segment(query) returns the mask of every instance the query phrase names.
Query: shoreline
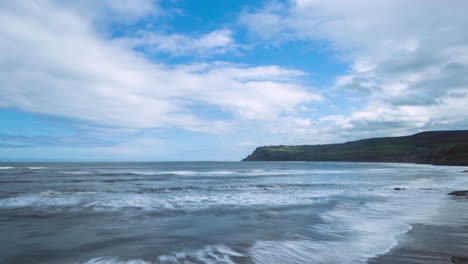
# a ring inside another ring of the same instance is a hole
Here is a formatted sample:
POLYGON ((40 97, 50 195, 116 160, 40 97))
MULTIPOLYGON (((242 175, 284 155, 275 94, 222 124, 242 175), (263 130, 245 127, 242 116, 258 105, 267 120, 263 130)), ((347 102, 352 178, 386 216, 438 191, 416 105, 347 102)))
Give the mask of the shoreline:
POLYGON ((365 163, 376 164, 374 163, 381 164, 402 164, 425 165, 429 165, 437 167, 441 167, 445 166, 452 167, 459 167, 463 170, 461 172, 468 173, 468 170, 464 170, 464 169, 468 168, 468 164, 437 164, 433 163, 415 162, 407 161, 409 162, 401 161, 361 161, 339 160, 247 160, 243 159, 238 162, 325 162, 348 163, 365 163))
POLYGON ((457 197, 451 195, 439 209, 439 214, 425 223, 417 223, 411 224, 412 228, 408 232, 395 236, 397 244, 387 252, 371 258, 366 262, 369 264, 385 264, 404 263, 425 264, 460 263, 458 264, 468 263, 468 209, 468 196, 463 196, 457 197))

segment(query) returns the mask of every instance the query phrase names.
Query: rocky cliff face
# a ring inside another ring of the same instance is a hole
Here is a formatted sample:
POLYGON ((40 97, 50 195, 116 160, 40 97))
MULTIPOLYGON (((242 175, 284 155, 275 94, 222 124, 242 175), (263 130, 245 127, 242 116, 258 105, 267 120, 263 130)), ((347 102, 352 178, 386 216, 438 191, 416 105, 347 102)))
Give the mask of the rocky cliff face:
POLYGON ((366 139, 338 144, 314 145, 286 146, 269 146, 259 147, 250 155, 243 160, 246 161, 344 161, 367 162, 391 162, 418 163, 440 165, 453 165, 468 166, 468 130, 459 130, 457 131, 434 131, 424 132, 409 136, 366 139))

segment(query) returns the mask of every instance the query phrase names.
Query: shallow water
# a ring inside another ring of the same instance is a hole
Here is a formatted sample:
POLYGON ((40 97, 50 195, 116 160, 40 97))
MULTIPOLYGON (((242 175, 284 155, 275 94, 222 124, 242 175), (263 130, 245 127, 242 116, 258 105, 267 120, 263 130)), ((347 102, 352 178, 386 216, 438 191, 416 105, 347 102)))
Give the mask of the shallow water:
POLYGON ((427 165, 316 162, 168 162, 160 163, 0 163, 0 263, 248 263, 366 263, 367 259, 387 251, 397 243, 393 236, 409 231, 412 223, 428 223, 438 215, 443 204, 449 198, 446 193, 467 185, 468 180, 459 167, 438 167, 427 165), (394 187, 405 187, 397 192, 394 187))

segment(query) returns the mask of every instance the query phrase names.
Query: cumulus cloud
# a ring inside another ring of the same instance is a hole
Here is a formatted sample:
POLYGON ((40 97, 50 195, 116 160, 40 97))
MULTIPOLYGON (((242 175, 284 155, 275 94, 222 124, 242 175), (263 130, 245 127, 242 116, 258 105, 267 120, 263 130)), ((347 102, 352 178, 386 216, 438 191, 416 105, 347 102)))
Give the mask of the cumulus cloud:
POLYGON ((142 32, 140 37, 131 41, 136 46, 145 48, 146 51, 153 53, 167 53, 173 56, 191 56, 206 57, 214 55, 224 54, 228 52, 236 52, 245 47, 235 43, 230 30, 222 29, 223 30, 218 30, 202 35, 195 36, 176 34, 167 34, 160 32, 142 32))
MULTIPOLYGON (((147 0, 62 1, 48 0, 26 1, 3 2, 0 11, 0 23, 9 26, 0 27, 0 107, 18 109, 28 112, 58 116, 87 122, 73 122, 84 139, 76 144, 95 144, 92 138, 111 135, 121 143, 103 141, 102 150, 125 156, 139 151, 130 145, 162 147, 161 142, 141 132, 172 128, 213 133, 239 132, 243 136, 241 146, 250 148, 254 144, 295 144, 332 142, 363 137, 401 135, 421 130, 466 128, 468 107, 468 31, 467 2, 451 0, 410 1, 400 0, 293 0, 267 3, 262 9, 244 11, 239 18, 240 23, 247 27, 254 40, 280 45, 290 41, 324 41, 344 61, 350 64, 348 73, 338 77, 326 96, 303 83, 306 72, 274 65, 258 66, 222 62, 170 64, 157 60, 159 54, 202 59, 222 54, 242 51, 247 48, 236 41, 234 27, 220 28, 210 32, 183 34, 168 31, 138 31, 131 36, 113 37, 109 29, 113 26, 165 15, 157 1, 147 0), (338 105, 338 111, 316 111, 314 105, 320 101, 338 105), (198 107, 221 113, 205 115, 198 107), (355 107, 351 110, 342 108, 346 105, 355 107), (258 138, 250 139, 253 130, 258 138), (125 137, 134 139, 127 141, 119 141, 125 137)), ((3 135, 1 144, 15 141, 15 145, 33 145, 35 138, 3 135)), ((48 144, 67 144, 69 139, 38 138, 48 144)))
MULTIPOLYGON (((232 114, 234 119, 249 120, 274 118, 294 109, 302 104, 321 100, 321 96, 316 94, 308 87, 299 85, 302 72, 275 66, 253 66, 222 63, 208 63, 172 65, 152 61, 117 39, 110 39, 100 34, 93 19, 82 13, 89 8, 86 0, 83 5, 67 5, 62 2, 42 0, 38 1, 16 1, 5 4, 0 10, 0 23, 7 26, 0 28, 0 48, 2 52, 0 59, 0 107, 10 107, 29 112, 59 116, 91 122, 97 125, 142 129, 149 128, 181 128, 191 130, 213 132, 226 130, 233 120, 208 120, 190 110, 192 106, 201 103, 232 114)), ((220 30, 193 39, 180 36, 176 38, 174 46, 166 45, 163 49, 180 54, 202 50, 220 52, 232 43, 229 31, 220 30)), ((143 6, 148 3, 149 8, 127 8, 127 1, 104 1, 106 10, 117 12, 129 11, 132 16, 148 16, 147 10, 159 10, 149 1, 140 0, 143 6)), ((157 40, 161 43, 170 40, 157 40)))
POLYGON ((38 0, 37 4, 52 4, 57 8, 69 10, 88 20, 92 20, 94 22, 104 23, 106 24, 116 22, 130 23, 143 17, 150 16, 156 17, 164 15, 165 11, 160 8, 159 9, 158 0, 102 0, 98 1, 92 0, 64 1, 58 0, 38 0))
MULTIPOLYGON (((333 90, 354 93, 356 97, 367 96, 368 104, 342 118, 336 120, 335 125, 337 129, 350 130, 357 133, 368 131, 378 135, 391 134, 403 134, 425 129, 467 128, 468 122, 466 115, 468 106, 461 102, 468 102, 468 79, 467 75, 468 57, 468 17, 465 13, 468 8, 468 2, 451 0, 447 1, 437 0, 426 1, 384 0, 380 1, 364 0, 353 1, 339 0, 291 0, 283 4, 271 3, 259 10, 251 10, 241 15, 240 22, 248 28, 252 34, 267 41, 317 40, 326 42, 341 55, 342 59, 350 63, 350 73, 338 78, 333 90)), ((329 118, 323 121, 329 123, 334 119, 329 118)))

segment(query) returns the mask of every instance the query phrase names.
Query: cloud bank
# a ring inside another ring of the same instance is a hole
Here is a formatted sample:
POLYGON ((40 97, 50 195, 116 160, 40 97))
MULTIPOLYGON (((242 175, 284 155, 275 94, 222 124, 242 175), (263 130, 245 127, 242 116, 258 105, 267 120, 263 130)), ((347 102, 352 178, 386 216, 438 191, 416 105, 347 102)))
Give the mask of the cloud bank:
MULTIPOLYGON (((321 100, 321 96, 297 82, 303 73, 296 70, 285 69, 277 66, 250 66, 219 62, 169 65, 162 62, 150 60, 120 39, 109 38, 97 31, 95 21, 102 19, 93 14, 82 15, 87 5, 66 6, 60 2, 44 1, 16 1, 8 4, 0 10, 0 22, 9 26, 0 28, 0 45, 3 55, 0 64, 0 106, 15 108, 30 112, 59 116, 91 122, 100 125, 140 128, 178 128, 214 132, 221 130, 232 120, 272 119, 303 104, 321 100), (224 111, 234 117, 228 120, 209 120, 193 112, 191 106, 205 104, 219 111, 224 111)), ((194 40, 186 36, 151 36, 158 49, 180 54, 191 52, 212 50, 220 52, 232 44, 229 31, 221 30, 204 35, 194 40)), ((109 2, 105 9, 114 12, 128 11, 124 2, 109 2)), ((132 16, 148 16, 147 10, 158 10, 158 7, 129 9, 132 16)), ((103 13, 106 17, 110 11, 103 13)), ((140 1, 145 4, 150 2, 140 1)))
POLYGON ((252 35, 269 42, 283 43, 290 41, 322 41, 328 43, 329 48, 334 50, 342 60, 349 62, 351 66, 349 74, 338 77, 332 90, 353 98, 368 97, 364 105, 347 115, 324 117, 320 119, 335 128, 349 134, 358 133, 364 135, 389 135, 402 134, 430 129, 460 129, 468 127, 468 121, 466 117, 468 97, 468 33, 466 29, 468 18, 464 13, 468 8, 468 3, 461 1, 442 1, 438 0, 424 1, 385 0, 381 1, 363 0, 354 1, 336 0, 292 0, 286 3, 271 2, 259 10, 245 11, 240 17, 239 22, 247 27, 252 35))
MULTIPOLYGON (((68 119, 80 139, 69 138, 72 132, 56 137, 34 133, 19 135, 10 129, 0 134, 0 146, 12 148, 63 146, 93 146, 104 152, 144 157, 158 151, 143 152, 147 145, 154 149, 170 148, 180 140, 168 136, 173 131, 204 134, 204 144, 222 138, 222 142, 211 148, 222 146, 226 152, 244 151, 239 158, 251 150, 253 145, 325 143, 369 137, 403 135, 425 130, 464 129, 468 126, 468 30, 467 2, 451 0, 410 1, 400 0, 294 0, 262 2, 257 8, 246 7, 234 19, 199 29, 200 25, 179 31, 160 21, 174 15, 158 1, 146 0, 63 1, 49 0, 19 0, 0 3, 0 23, 6 26, 0 28, 0 108, 68 119), (333 83, 323 82, 318 88, 310 86, 316 76, 306 65, 318 66, 300 55, 325 47, 327 54, 349 66, 347 71, 335 70, 333 83), (297 54, 298 63, 285 66, 288 61, 281 58, 284 54, 297 54), (292 47, 313 47, 299 52, 283 52, 292 47), (265 60, 279 63, 262 64, 265 60), (167 142, 159 137, 171 138, 167 142)), ((83 153, 91 152, 83 148, 83 153)))

